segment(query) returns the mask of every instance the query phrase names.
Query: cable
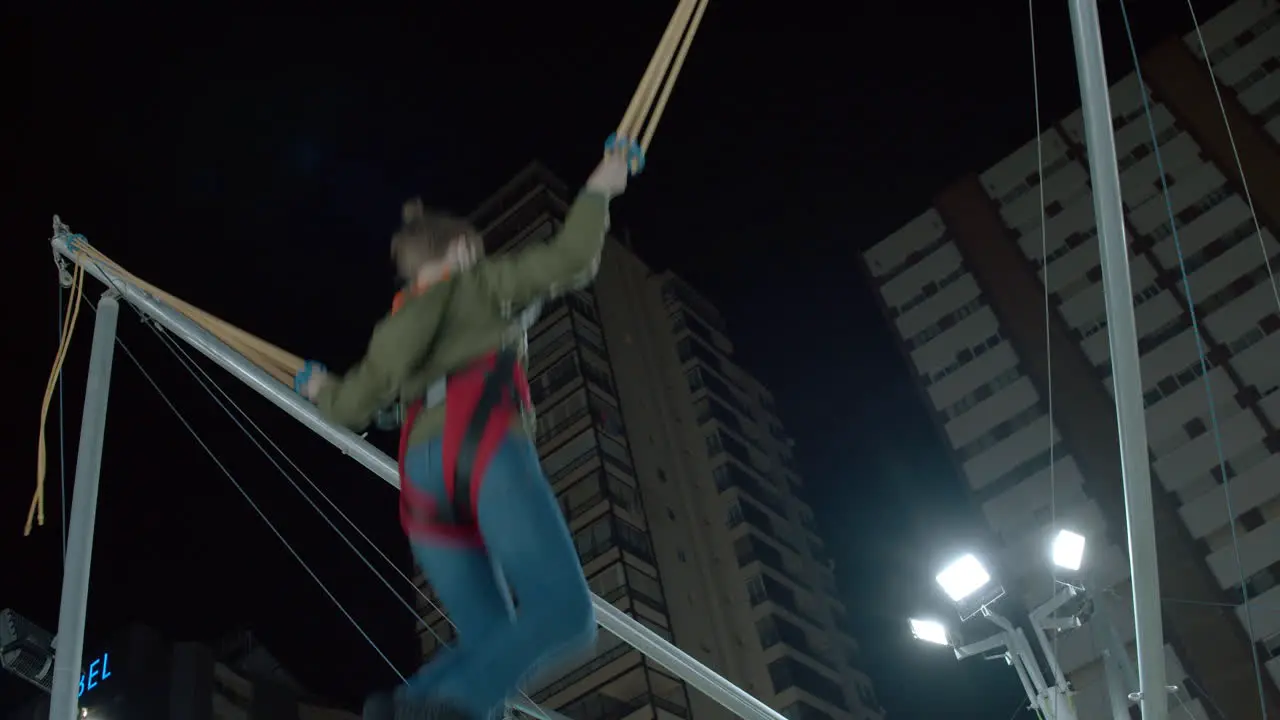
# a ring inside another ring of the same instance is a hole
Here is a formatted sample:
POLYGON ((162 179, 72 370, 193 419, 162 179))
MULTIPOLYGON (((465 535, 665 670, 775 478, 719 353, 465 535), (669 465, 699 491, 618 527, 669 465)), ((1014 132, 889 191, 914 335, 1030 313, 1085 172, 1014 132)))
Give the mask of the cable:
MULTIPOLYGON (((242 485, 218 458, 146 370, 140 362, 121 340, 117 337, 117 343, 170 410, 205 452, 277 538, 340 611, 351 623, 374 650, 403 681, 407 679, 347 610, 327 586, 310 567, 253 499, 242 485)), ((96 307, 90 302, 90 307, 96 311, 96 307)))
MULTIPOLYGON (((415 590, 432 609, 437 612, 456 630, 456 626, 446 613, 375 544, 324 492, 221 387, 177 341, 157 326, 138 308, 128 303, 147 327, 153 331, 164 345, 276 469, 371 571, 396 598, 433 637, 447 653, 454 650, 404 598, 368 558, 288 472, 249 429, 250 427, 296 471, 313 491, 319 495, 400 577, 415 590)), ((536 710, 545 717, 540 707, 526 694, 521 691, 523 698, 536 710)))
POLYGON ((1258 219, 1238 148, 1235 140, 1219 85, 1194 7, 1192 0, 1187 0, 1187 5, 1192 18, 1198 43, 1204 58, 1209 78, 1214 90, 1241 183, 1242 188, 1255 228, 1255 234, 1262 252, 1269 280, 1278 311, 1280 311, 1280 292, 1267 250, 1260 223, 1258 219))
MULTIPOLYGON (((1051 295, 1049 287, 1049 254, 1047 244, 1047 215, 1045 199, 1045 185, 1038 71, 1038 57, 1034 16, 1034 0, 1027 0, 1031 42, 1031 63, 1033 78, 1033 97, 1035 122, 1037 170, 1041 238, 1043 299, 1046 361, 1046 382, 1048 429, 1048 465, 1050 489, 1050 509, 1051 513, 1050 536, 1057 533, 1056 481, 1056 460, 1055 456, 1056 432, 1054 417, 1054 406, 1051 323, 1051 295)), ((1050 598, 1058 594, 1058 576, 1056 563, 1050 563, 1051 583, 1050 598)), ((1059 653, 1060 633, 1053 633, 1051 667, 1055 667, 1059 653)), ((1053 718, 1058 718, 1061 692, 1054 692, 1053 697, 1053 718)), ((1052 673, 1051 680, 1057 685, 1057 673, 1052 673)))
MULTIPOLYGON (((66 499, 67 495, 65 451, 64 375, 59 371, 58 376, 57 398, 58 402, 58 428, 61 522, 62 560, 65 567, 67 551, 67 518, 66 499)), ((63 290, 59 286, 57 295, 58 317, 63 317, 63 290)), ((65 335, 60 326, 59 346, 63 344, 65 335)))
POLYGON ((24 536, 29 536, 35 522, 43 527, 44 521, 44 485, 47 469, 46 425, 54 391, 69 348, 81 304, 84 279, 84 268, 78 264, 71 280, 72 298, 64 316, 60 343, 42 401, 38 439, 37 476, 36 487, 24 526, 24 536))
MULTIPOLYGON (((446 653, 454 650, 397 591, 373 564, 281 465, 245 425, 246 423, 297 472, 312 490, 316 493, 408 584, 413 588, 432 610, 440 614, 456 632, 457 627, 440 606, 436 603, 383 552, 297 464, 229 395, 199 364, 182 345, 153 323, 147 322, 150 327, 187 370, 276 469, 375 575, 383 584, 433 637, 446 653), (243 424, 237 416, 244 419, 243 424)), ((541 707, 521 690, 520 695, 541 713, 541 707)))
POLYGON ((1261 663, 1254 638, 1255 634, 1247 584, 1242 561, 1238 534, 1236 528, 1236 514, 1232 503, 1229 477, 1226 472, 1226 462, 1207 359, 1181 243, 1159 142, 1125 1, 1119 3, 1141 94, 1144 112, 1153 144, 1153 150, 1170 224, 1171 234, 1177 256, 1183 289, 1197 350, 1202 378, 1208 402, 1210 422, 1226 506, 1234 556, 1237 566, 1244 606, 1246 626, 1255 674, 1257 689, 1263 720, 1267 720, 1268 714, 1261 663))

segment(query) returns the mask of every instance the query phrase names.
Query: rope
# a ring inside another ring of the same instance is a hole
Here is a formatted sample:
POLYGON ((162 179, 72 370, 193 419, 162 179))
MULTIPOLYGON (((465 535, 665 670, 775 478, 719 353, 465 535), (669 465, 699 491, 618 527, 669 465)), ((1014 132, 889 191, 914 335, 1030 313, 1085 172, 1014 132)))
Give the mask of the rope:
POLYGON ((633 175, 644 167, 644 159, 700 24, 709 0, 680 0, 669 22, 632 98, 627 107, 615 133, 606 142, 606 151, 613 151, 625 146, 633 175))
POLYGON ((1214 72, 1213 66, 1192 1, 1187 0, 1187 5, 1192 18, 1198 43, 1204 58, 1210 81, 1213 87, 1241 183, 1242 190, 1254 223, 1256 237, 1263 254, 1264 261, 1277 309, 1280 310, 1280 287, 1277 283, 1255 208, 1244 170, 1241 157, 1235 140, 1221 92, 1219 83, 1214 72))
POLYGON ((395 665, 361 626, 289 542, 247 491, 244 487, 218 458, 139 361, 123 342, 117 338, 117 343, 183 426, 240 494, 286 549, 320 587, 325 594, 392 670, 404 681, 405 677, 395 665))
POLYGON ((1252 640, 1255 636, 1252 613, 1236 527, 1236 515, 1232 502, 1229 479, 1226 470, 1226 460, 1204 344, 1196 311, 1168 184, 1168 179, 1164 164, 1151 108, 1127 11, 1126 3, 1122 0, 1119 4, 1141 94, 1144 112, 1153 144, 1153 149, 1179 267, 1185 299, 1190 317, 1203 383, 1207 396, 1212 434, 1220 472, 1234 557, 1238 571, 1244 608, 1246 630, 1248 634, 1262 719, 1267 720, 1268 712, 1264 689, 1261 663, 1256 645, 1252 640))
MULTIPOLYGON (((62 555, 64 566, 66 560, 68 535, 66 498, 67 500, 66 471, 65 434, 64 390, 64 375, 58 372, 58 428, 60 488, 62 555)), ((62 289, 58 288, 58 317, 63 317, 63 307, 64 301, 62 289)), ((59 340, 60 346, 66 335, 60 332, 59 340)))
MULTIPOLYGON (((298 465, 199 364, 181 344, 152 323, 147 324, 164 345, 276 469, 383 584, 447 652, 453 650, 444 640, 401 595, 372 562, 299 484, 262 443, 259 437, 287 462, 315 493, 355 531, 403 581, 412 587, 434 611, 439 612, 456 631, 456 626, 439 605, 435 602, 384 553, 334 501, 298 465)), ((373 643, 350 615, 339 604, 339 608, 366 638, 373 643)), ((526 694, 522 694, 533 710, 541 712, 541 708, 526 694)), ((121 346, 134 362, 139 363, 121 342, 121 346)), ((129 304, 144 320, 146 314, 129 304)), ((396 670, 402 681, 408 680, 396 670)), ((139 370, 146 374, 139 364, 139 370)))
POLYGON ((71 292, 71 299, 63 319, 60 342, 42 400, 38 438, 37 477, 36 489, 31 502, 24 526, 24 536, 29 536, 36 521, 42 527, 45 519, 44 508, 44 487, 47 469, 46 425, 54 391, 57 386, 70 344, 80 308, 80 302, 83 293, 84 273, 83 267, 77 265, 72 277, 71 292))
MULTIPOLYGON (((1043 299, 1046 361, 1046 382, 1048 429, 1047 447, 1049 455, 1050 508, 1051 512, 1050 534, 1055 536, 1058 526, 1056 500, 1056 465, 1055 450, 1056 430, 1054 418, 1054 396, 1052 362, 1051 317, 1051 294, 1049 288, 1049 254, 1047 246, 1047 215, 1045 199, 1045 185, 1038 71, 1038 58, 1034 14, 1034 0, 1028 0, 1028 10, 1031 44, 1031 66, 1033 78, 1033 96, 1035 123, 1037 169, 1041 238, 1043 299)), ((1051 598, 1058 593, 1058 580, 1057 563, 1050 562, 1051 598)), ((1051 663, 1057 663, 1060 634, 1054 632, 1051 663)), ((1053 697, 1053 718, 1059 718, 1059 700, 1061 693, 1054 692, 1053 697)), ((1058 681, 1056 672, 1051 672, 1051 678, 1056 685, 1058 681)))
MULTIPOLYGON (((310 488, 394 570, 432 609, 440 614, 456 631, 456 626, 440 606, 436 603, 383 552, 335 502, 298 465, 200 365, 181 344, 157 327, 151 324, 152 330, 192 376, 296 491, 329 526, 397 599, 432 635, 445 651, 453 650, 401 595, 335 522, 325 512, 263 445, 255 434, 285 460, 310 488)), ((523 697, 536 709, 540 709, 529 696, 522 692, 523 697)))
MULTIPOLYGON (((44 526, 45 482, 47 471, 47 452, 46 427, 54 390, 59 386, 62 370, 80 308, 85 275, 83 262, 94 262, 101 268, 110 270, 126 281, 135 285, 173 308, 261 368, 283 384, 292 385, 294 376, 304 367, 302 359, 184 301, 135 276, 94 248, 81 235, 74 235, 71 240, 78 261, 72 277, 71 301, 64 317, 60 342, 41 405, 36 487, 24 527, 24 536, 29 536, 35 523, 44 526)), ((64 469, 63 496, 65 526, 65 473, 64 469)))

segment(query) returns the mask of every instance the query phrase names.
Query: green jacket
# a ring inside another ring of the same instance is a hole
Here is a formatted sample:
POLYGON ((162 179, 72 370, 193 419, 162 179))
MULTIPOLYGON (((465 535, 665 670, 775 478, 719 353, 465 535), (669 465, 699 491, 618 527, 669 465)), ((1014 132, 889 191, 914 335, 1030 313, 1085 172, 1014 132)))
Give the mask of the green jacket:
MULTIPOLYGON (((413 297, 376 325, 364 357, 342 377, 333 376, 314 400, 325 418, 358 432, 367 427, 379 411, 402 400, 406 404, 423 395, 434 382, 510 341, 519 312, 534 303, 586 285, 595 278, 608 221, 608 198, 585 190, 570 208, 562 230, 547 243, 539 243, 518 252, 483 259, 472 268, 413 297), (446 300, 453 293, 445 319, 446 300)), ((443 431, 444 407, 424 409, 410 434, 411 445, 439 436, 443 431)))

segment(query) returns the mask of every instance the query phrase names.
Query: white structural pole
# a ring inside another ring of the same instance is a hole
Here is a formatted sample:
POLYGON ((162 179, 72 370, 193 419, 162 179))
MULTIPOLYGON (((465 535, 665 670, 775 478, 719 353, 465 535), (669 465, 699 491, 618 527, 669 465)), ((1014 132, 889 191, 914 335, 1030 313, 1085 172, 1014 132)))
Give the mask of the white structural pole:
POLYGON ((1138 346, 1120 186, 1107 81, 1096 0, 1069 0, 1083 111, 1083 119, 1098 231, 1119 438, 1119 445, 1126 509, 1128 546, 1133 594, 1141 707, 1143 720, 1168 720, 1165 658, 1152 492, 1138 346))
POLYGON ((82 418, 62 587, 50 703, 50 720, 75 720, 77 713, 80 671, 83 655, 83 648, 102 451, 119 306, 114 292, 109 290, 100 300, 92 339, 90 363, 82 418))
MULTIPOLYGON (((110 269, 74 251, 69 230, 55 218, 55 234, 51 242, 55 251, 85 268, 86 272, 119 291, 128 302, 322 437, 394 487, 399 487, 398 464, 356 434, 327 422, 310 403, 181 314, 131 284, 110 269)), ((781 715, 600 597, 592 595, 598 624, 744 720, 785 720, 781 715)))

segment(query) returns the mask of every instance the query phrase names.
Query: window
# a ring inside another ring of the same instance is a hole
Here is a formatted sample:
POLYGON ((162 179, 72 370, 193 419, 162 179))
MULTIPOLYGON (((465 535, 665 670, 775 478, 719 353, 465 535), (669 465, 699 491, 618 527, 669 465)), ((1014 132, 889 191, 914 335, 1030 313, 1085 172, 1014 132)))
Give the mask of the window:
POLYGON ((539 408, 536 414, 537 434, 537 440, 539 444, 551 439, 557 434, 587 416, 587 399, 585 390, 578 390, 561 401, 545 409, 539 408))
POLYGON ((605 516, 595 521, 575 534, 574 539, 575 546, 581 559, 584 564, 604 553, 614 546, 614 536, 610 516, 605 516))
POLYGON ((562 346, 561 342, 568 336, 572 329, 572 325, 568 317, 564 317, 546 329, 540 332, 530 339, 528 347, 530 362, 535 363, 547 356, 555 350, 562 346))
POLYGON ((586 431, 577 436, 546 456, 542 462, 543 472, 553 480, 579 467, 596 455, 598 449, 594 432, 586 431))
POLYGON ((769 664, 769 676, 776 692, 780 693, 791 687, 798 687, 823 700, 837 707, 848 711, 849 709, 839 685, 835 682, 809 667, 789 657, 784 657, 769 664))
POLYGON ((646 561, 653 561, 653 554, 649 537, 643 530, 618 518, 616 522, 619 542, 623 548, 632 554, 646 561))
POLYGON ((661 587, 657 580, 632 568, 627 574, 631 591, 648 604, 658 609, 666 608, 661 587))
POLYGON ((559 501, 562 509, 567 518, 572 518, 596 505, 605 499, 605 495, 600 474, 594 473, 575 482, 559 494, 559 501))

